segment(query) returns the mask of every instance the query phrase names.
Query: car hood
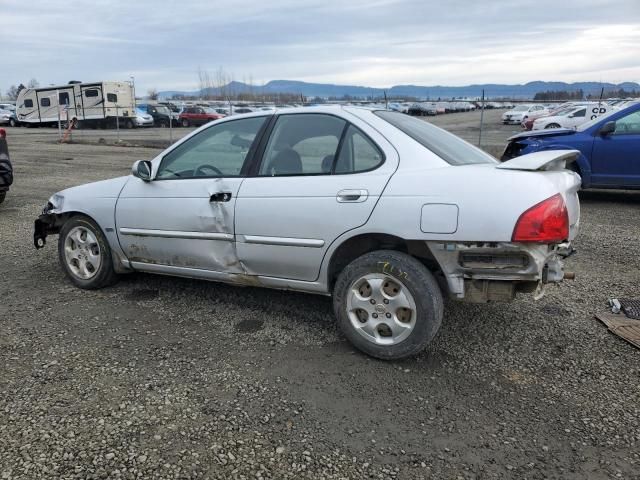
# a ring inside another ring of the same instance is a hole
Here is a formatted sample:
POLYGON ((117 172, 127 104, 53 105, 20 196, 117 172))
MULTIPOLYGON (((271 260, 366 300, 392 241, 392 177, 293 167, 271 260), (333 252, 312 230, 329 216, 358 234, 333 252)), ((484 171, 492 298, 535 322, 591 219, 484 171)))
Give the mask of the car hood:
POLYGON ((83 204, 92 199, 101 198, 111 198, 116 199, 131 176, 124 176, 107 180, 99 181, 68 188, 56 193, 48 200, 54 206, 54 211, 61 211, 65 209, 64 206, 70 203, 77 204, 83 204))
MULTIPOLYGON (((534 131, 530 131, 519 133, 513 136, 508 139, 510 141, 517 139, 536 137, 556 136, 565 135, 571 135, 576 133, 576 131, 572 129, 564 128, 559 128, 557 129, 550 129, 534 131)), ((547 118, 544 119, 547 120, 547 118)))

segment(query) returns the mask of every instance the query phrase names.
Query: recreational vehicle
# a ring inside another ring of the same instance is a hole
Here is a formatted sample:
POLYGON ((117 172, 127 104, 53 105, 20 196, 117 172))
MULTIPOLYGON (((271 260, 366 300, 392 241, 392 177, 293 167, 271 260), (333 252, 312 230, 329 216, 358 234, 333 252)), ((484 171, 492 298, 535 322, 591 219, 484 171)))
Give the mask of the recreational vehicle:
POLYGON ((135 128, 135 101, 132 85, 128 82, 106 82, 81 83, 71 82, 65 85, 21 90, 17 100, 17 116, 20 123, 28 126, 33 125, 54 124, 60 121, 64 122, 76 118, 80 127, 100 127, 115 126, 117 118, 123 128, 135 128))

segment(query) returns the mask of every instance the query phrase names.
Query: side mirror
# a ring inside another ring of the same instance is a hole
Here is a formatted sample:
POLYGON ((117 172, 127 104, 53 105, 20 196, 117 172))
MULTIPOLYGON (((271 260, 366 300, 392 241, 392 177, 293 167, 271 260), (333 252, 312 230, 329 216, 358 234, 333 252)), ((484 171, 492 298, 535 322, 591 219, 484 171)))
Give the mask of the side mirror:
POLYGON ((132 172, 131 170, 132 175, 146 182, 151 181, 151 175, 152 167, 150 161, 143 160, 139 160, 134 163, 132 167, 132 172))
POLYGON ((600 136, 605 136, 610 134, 614 132, 616 128, 616 122, 614 121, 608 121, 603 125, 599 131, 600 136))

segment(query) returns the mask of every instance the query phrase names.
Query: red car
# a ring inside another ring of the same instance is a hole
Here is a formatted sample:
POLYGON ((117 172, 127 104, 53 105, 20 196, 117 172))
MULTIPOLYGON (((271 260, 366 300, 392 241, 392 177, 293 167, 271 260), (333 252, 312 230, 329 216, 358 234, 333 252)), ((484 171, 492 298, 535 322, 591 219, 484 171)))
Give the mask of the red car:
POLYGON ((205 125, 207 123, 224 117, 224 116, 213 111, 202 107, 187 107, 180 113, 179 118, 180 124, 184 127, 205 125))

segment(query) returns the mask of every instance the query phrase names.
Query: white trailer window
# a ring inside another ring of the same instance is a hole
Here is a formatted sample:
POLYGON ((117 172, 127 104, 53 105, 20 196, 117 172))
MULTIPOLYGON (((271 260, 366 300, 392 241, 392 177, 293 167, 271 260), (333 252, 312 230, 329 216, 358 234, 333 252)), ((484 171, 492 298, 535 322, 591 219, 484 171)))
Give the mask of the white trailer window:
POLYGON ((40 101, 41 106, 45 107, 49 107, 51 103, 49 98, 47 97, 43 98, 40 101))
POLYGON ((25 99, 24 104, 24 106, 28 108, 32 108, 33 107, 33 103, 32 99, 25 99))
POLYGON ((97 89, 87 89, 89 90, 85 90, 85 97, 98 97, 99 95, 99 93, 97 89))
POLYGON ((107 100, 108 102, 117 103, 118 99, 116 94, 112 93, 107 93, 107 100))

